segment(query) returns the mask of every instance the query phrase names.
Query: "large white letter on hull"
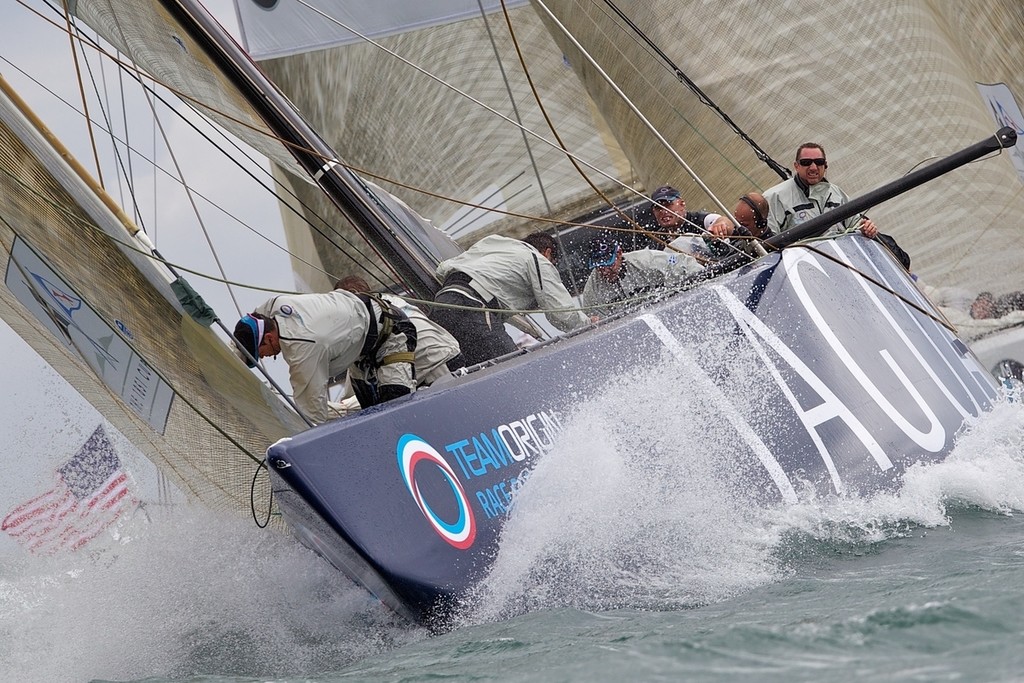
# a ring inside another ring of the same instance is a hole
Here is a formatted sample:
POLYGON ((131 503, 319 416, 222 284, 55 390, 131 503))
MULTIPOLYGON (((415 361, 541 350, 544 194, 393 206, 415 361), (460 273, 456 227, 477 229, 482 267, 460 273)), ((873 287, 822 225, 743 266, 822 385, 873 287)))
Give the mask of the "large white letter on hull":
POLYGON ((743 331, 753 348, 761 358, 800 420, 818 450, 838 493, 843 492, 843 486, 833 460, 817 429, 820 425, 837 418, 843 421, 862 444, 883 471, 892 468, 892 463, 880 446, 860 420, 810 368, 730 291, 719 284, 712 288, 720 297, 743 331), (764 343, 781 357, 818 395, 823 400, 819 405, 809 409, 803 408, 768 354, 764 343))
MULTIPOLYGON (((936 453, 942 450, 946 441, 946 431, 934 412, 910 381, 905 372, 898 366, 888 350, 880 349, 879 354, 909 394, 929 422, 928 431, 922 431, 909 422, 899 409, 889 400, 868 376, 824 319, 804 285, 800 273, 800 265, 806 263, 824 274, 825 270, 808 251, 791 249, 783 251, 782 259, 789 281, 812 321, 829 345, 865 391, 902 431, 923 449, 936 453)), ((930 370, 917 351, 901 332, 901 337, 926 369, 930 370)), ((888 312, 879 305, 883 314, 892 322, 888 312)))
POLYGON ((701 389, 710 399, 730 422, 757 457, 779 490, 784 500, 789 503, 795 503, 798 499, 795 491, 787 475, 775 457, 750 425, 737 414, 730 401, 693 359, 689 350, 680 343, 657 317, 645 313, 638 318, 645 322, 672 354, 688 368, 693 371, 693 375, 701 385, 701 389))
MULTIPOLYGON (((926 371, 956 410, 965 418, 969 415, 979 416, 982 410, 978 401, 979 395, 992 401, 996 396, 989 384, 980 380, 984 370, 980 373, 974 360, 964 362, 964 356, 960 355, 960 369, 966 372, 973 381, 970 387, 964 382, 956 368, 951 364, 947 354, 940 350, 935 341, 936 335, 926 332, 919 317, 912 312, 909 304, 897 298, 904 311, 913 319, 917 328, 932 347, 966 393, 974 408, 964 407, 952 394, 945 383, 937 375, 934 369, 924 361, 916 347, 879 300, 874 290, 875 286, 864 278, 858 278, 862 287, 881 311, 891 326, 923 365, 926 371)), ((929 317, 928 322, 940 337, 948 338, 949 330, 939 324, 935 318, 929 317)), ((916 303, 926 310, 933 307, 917 289, 912 287, 912 291, 917 300, 916 303)), ((829 242, 841 259, 853 268, 853 264, 847 254, 834 242, 829 242)), ((875 263, 871 260, 871 265, 880 280, 891 285, 875 263)), ((857 248, 867 257, 864 246, 858 243, 857 248)))

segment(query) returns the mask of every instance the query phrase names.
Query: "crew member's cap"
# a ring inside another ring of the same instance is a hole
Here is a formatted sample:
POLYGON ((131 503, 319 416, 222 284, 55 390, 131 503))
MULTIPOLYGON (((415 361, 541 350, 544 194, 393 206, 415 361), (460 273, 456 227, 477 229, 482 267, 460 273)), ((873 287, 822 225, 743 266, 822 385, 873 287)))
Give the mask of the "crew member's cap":
POLYGON ((239 345, 252 355, 252 360, 244 355, 246 354, 238 353, 239 357, 246 363, 247 367, 255 367, 254 359, 259 359, 259 348, 265 332, 265 321, 245 314, 236 325, 233 334, 239 345))
POLYGON ((658 188, 652 193, 651 198, 654 202, 662 205, 666 205, 670 204, 681 196, 678 190, 671 186, 666 185, 658 188))
POLYGON ((590 245, 590 268, 611 266, 615 261, 619 248, 618 242, 607 238, 595 238, 590 245))

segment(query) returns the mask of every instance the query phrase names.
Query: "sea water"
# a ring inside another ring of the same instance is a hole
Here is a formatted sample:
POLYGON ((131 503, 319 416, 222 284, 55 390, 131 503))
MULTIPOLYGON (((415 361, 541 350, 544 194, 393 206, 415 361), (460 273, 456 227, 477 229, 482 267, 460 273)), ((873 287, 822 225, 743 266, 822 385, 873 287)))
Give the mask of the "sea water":
POLYGON ((647 394, 608 395, 609 405, 627 401, 629 420, 600 419, 609 406, 594 405, 569 418, 558 447, 542 460, 508 523, 494 569, 476 594, 468 597, 444 634, 409 626, 285 534, 260 530, 250 521, 180 506, 136 517, 117 531, 120 535, 74 555, 48 558, 5 556, 0 575, 0 671, 6 681, 144 680, 149 681, 383 681, 476 680, 526 681, 718 680, 817 681, 1024 681, 1024 405, 1004 402, 968 428, 945 463, 911 469, 900 492, 865 498, 825 498, 783 507, 751 504, 734 486, 727 435, 695 398, 662 385, 647 394))

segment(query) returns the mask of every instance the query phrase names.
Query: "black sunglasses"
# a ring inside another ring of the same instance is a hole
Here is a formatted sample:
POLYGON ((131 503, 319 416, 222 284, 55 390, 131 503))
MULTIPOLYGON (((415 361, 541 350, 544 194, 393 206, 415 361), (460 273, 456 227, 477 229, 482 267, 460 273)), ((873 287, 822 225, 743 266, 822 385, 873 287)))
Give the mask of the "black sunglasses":
POLYGON ((804 167, 808 167, 812 164, 822 167, 826 167, 828 162, 823 158, 804 158, 798 160, 799 165, 804 167))

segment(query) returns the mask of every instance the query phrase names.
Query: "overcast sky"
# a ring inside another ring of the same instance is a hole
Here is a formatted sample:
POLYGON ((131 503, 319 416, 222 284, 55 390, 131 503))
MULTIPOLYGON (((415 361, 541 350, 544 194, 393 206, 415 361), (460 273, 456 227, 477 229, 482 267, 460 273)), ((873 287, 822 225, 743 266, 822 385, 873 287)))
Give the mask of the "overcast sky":
MULTIPOLYGON (((4 446, 2 458, 8 472, 17 469, 18 477, 7 477, 0 491, 0 516, 23 499, 42 491, 53 469, 69 457, 101 421, 101 417, 6 325, 0 320, 0 346, 6 355, 0 367, 0 441, 4 446)), ((19 4, 7 3, 0 32, 1 73, 88 170, 95 174, 95 164, 84 121, 67 35, 19 4), (74 106, 74 110, 33 82, 28 76, 40 81, 74 106)), ((276 200, 256 187, 218 153, 197 142, 186 125, 166 112, 160 114, 188 183, 223 206, 225 210, 281 246, 284 242, 276 200)), ((133 161, 145 228, 167 260, 219 277, 212 251, 186 198, 170 181, 152 173, 138 158, 133 161)), ((200 199, 200 212, 229 279, 287 291, 295 288, 286 254, 200 199)), ((187 277, 231 328, 238 315, 226 288, 201 277, 187 277)), ((138 128, 129 125, 133 145, 148 155, 154 150, 154 130, 144 100, 128 101, 129 119, 139 119, 138 128)), ((99 139, 106 189, 120 201, 125 191, 118 187, 110 140, 99 139)), ((231 0, 206 0, 207 7, 237 36, 237 25, 231 0)), ((100 60, 94 51, 87 55, 97 80, 113 85, 119 79, 116 69, 108 62, 100 73, 100 60)), ((240 289, 235 291, 242 311, 249 311, 268 297, 269 293, 240 289)), ((287 368, 280 358, 272 367, 273 376, 287 388, 287 368)), ((120 101, 108 101, 116 130, 122 131, 120 101)), ((27 2, 45 16, 60 20, 53 11, 37 0, 27 2)), ((158 163, 173 173, 173 160, 161 150, 158 163)), ((93 120, 103 120, 98 104, 89 103, 93 120)), ((145 467, 139 466, 139 477, 146 479, 145 467)))

